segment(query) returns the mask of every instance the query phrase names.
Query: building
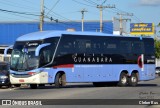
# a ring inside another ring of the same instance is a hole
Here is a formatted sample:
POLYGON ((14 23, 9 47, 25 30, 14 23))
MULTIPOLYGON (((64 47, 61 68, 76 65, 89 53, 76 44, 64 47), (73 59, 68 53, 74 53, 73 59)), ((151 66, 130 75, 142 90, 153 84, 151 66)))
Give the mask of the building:
MULTIPOLYGON (((6 48, 8 46, 13 45, 15 41, 17 38, 18 37, 28 33, 39 31, 39 22, 0 22, 0 38, 1 36, 0 43, 0 61, 3 61, 4 59, 3 52, 4 54, 4 48, 6 48)), ((60 30, 75 29, 77 31, 81 31, 82 26, 81 25, 81 21, 76 21, 74 22, 45 22, 43 28, 43 30, 60 30)), ((100 25, 99 21, 85 21, 84 24, 84 31, 88 31, 99 32, 100 30, 100 25)), ((112 21, 103 21, 103 32, 106 33, 113 34, 113 25, 112 21)), ((10 52, 11 52, 10 50, 9 54, 10 52)), ((9 56, 11 55, 7 55, 9 56)))

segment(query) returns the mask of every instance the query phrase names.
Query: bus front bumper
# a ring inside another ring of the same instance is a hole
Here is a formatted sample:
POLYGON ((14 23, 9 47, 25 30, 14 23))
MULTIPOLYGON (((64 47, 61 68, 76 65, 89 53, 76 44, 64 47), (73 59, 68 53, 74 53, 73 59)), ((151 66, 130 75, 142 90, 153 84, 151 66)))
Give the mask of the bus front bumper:
POLYGON ((48 83, 48 73, 46 72, 40 72, 40 73, 33 75, 29 77, 24 77, 26 78, 22 77, 16 77, 12 75, 10 75, 10 80, 11 84, 35 84, 48 83))

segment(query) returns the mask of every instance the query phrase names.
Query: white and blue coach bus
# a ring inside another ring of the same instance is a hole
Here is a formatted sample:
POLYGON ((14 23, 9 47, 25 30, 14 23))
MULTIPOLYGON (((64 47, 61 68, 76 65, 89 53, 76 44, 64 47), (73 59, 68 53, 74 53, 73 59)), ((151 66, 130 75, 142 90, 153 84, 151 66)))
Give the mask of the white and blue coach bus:
POLYGON ((155 78, 155 66, 154 43, 154 39, 150 37, 141 37, 121 36, 117 36, 108 34, 91 32, 79 32, 57 31, 44 31, 42 32, 37 32, 24 35, 18 38, 14 44, 12 53, 11 57, 10 70, 10 80, 12 84, 30 84, 30 88, 37 88, 38 85, 53 84, 57 87, 65 86, 69 82, 93 82, 93 86, 103 86, 111 82, 116 82, 120 86, 127 86, 125 85, 136 86, 138 81, 145 80, 150 80, 155 78))

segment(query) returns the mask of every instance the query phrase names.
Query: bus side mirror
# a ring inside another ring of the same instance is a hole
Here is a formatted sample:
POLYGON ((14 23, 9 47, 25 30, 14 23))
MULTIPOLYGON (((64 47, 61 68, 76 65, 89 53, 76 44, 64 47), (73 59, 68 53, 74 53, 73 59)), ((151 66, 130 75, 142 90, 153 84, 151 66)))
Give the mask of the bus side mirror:
POLYGON ((7 59, 7 51, 12 48, 13 48, 13 45, 10 46, 5 48, 4 53, 4 61, 10 62, 9 61, 9 59, 7 59))
POLYGON ((35 56, 39 56, 39 53, 41 49, 45 47, 50 45, 52 43, 44 43, 46 44, 42 44, 37 47, 35 51, 35 56))
POLYGON ((7 57, 7 51, 11 48, 13 48, 13 45, 10 46, 5 48, 4 53, 4 57, 7 57))

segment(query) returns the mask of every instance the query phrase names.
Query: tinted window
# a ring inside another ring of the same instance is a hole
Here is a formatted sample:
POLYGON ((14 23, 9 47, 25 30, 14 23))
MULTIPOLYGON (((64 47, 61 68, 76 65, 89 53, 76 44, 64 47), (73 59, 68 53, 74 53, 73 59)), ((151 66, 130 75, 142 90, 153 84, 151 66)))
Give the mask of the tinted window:
POLYGON ((48 38, 44 40, 44 43, 51 43, 51 45, 45 47, 40 50, 40 66, 43 66, 51 62, 53 57, 53 55, 55 51, 55 49, 57 45, 59 38, 57 37, 53 37, 55 38, 48 38))
POLYGON ((61 39, 60 46, 59 44, 58 53, 57 51, 58 56, 68 54, 72 54, 76 53, 83 54, 83 53, 90 54, 126 54, 142 54, 145 52, 154 54, 153 53, 154 51, 153 46, 154 48, 152 41, 145 41, 145 44, 144 41, 139 39, 140 38, 136 38, 120 37, 110 37, 90 36, 77 36, 71 35, 69 36, 63 36, 61 39), (145 50, 144 48, 145 46, 145 50))
POLYGON ((125 41, 121 40, 120 43, 120 53, 131 53, 131 41, 125 41))
POLYGON ((144 44, 145 50, 145 54, 150 55, 154 55, 154 40, 152 39, 144 39, 144 44))
POLYGON ((119 53, 118 45, 119 47, 118 43, 119 45, 119 43, 116 39, 109 37, 107 39, 106 37, 106 41, 105 39, 103 46, 104 44, 105 52, 105 53, 110 54, 115 54, 119 53))
POLYGON ((143 54, 144 52, 144 45, 143 41, 135 41, 134 43, 133 41, 132 48, 133 51, 131 51, 135 54, 143 54))

